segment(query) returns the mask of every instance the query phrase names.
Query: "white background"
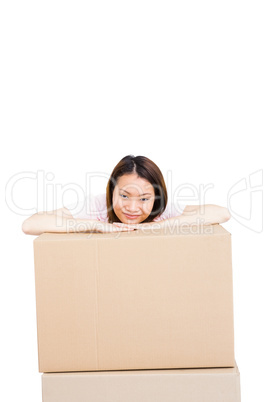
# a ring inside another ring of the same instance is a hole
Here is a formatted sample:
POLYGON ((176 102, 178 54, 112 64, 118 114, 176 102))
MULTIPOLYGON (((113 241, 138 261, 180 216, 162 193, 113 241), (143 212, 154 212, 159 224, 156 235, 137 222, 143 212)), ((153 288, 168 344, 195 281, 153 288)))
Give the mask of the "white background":
POLYGON ((129 154, 146 156, 155 162, 169 181, 168 189, 170 197, 180 185, 186 189, 180 194, 188 197, 187 204, 216 204, 229 207, 232 217, 224 226, 232 235, 235 339, 235 356, 241 375, 242 402, 267 401, 267 267, 267 224, 264 211, 267 149, 264 138, 267 133, 268 62, 267 58, 268 18, 265 1, 119 1, 8 1, 1 2, 0 14, 1 94, 1 203, 2 207, 1 254, 1 378, 0 399, 6 402, 24 400, 41 402, 41 375, 38 370, 33 249, 34 236, 24 234, 21 229, 22 221, 38 210, 51 210, 76 201, 76 196, 88 191, 94 194, 104 192, 109 174, 120 159, 129 154), (202 186, 210 186, 205 197, 201 198, 202 186), (90 177, 90 188, 85 188, 86 177, 90 177), (193 197, 193 188, 199 197, 193 197))

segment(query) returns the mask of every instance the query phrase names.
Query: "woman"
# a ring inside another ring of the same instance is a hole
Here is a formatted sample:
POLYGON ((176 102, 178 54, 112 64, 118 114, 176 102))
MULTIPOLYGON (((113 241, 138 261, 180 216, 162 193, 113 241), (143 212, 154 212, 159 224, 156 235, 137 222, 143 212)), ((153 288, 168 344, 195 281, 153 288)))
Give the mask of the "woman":
POLYGON ((167 190, 162 173, 156 164, 147 157, 128 155, 121 160, 113 169, 106 188, 106 194, 100 194, 94 197, 87 197, 85 202, 78 205, 78 212, 71 212, 73 204, 50 212, 39 212, 26 219, 22 225, 22 229, 25 234, 39 235, 45 232, 57 232, 61 233, 78 232, 104 232, 127 231, 137 229, 162 227, 168 225, 211 224, 227 222, 230 218, 230 214, 227 208, 215 205, 181 205, 176 206, 168 200, 167 190))

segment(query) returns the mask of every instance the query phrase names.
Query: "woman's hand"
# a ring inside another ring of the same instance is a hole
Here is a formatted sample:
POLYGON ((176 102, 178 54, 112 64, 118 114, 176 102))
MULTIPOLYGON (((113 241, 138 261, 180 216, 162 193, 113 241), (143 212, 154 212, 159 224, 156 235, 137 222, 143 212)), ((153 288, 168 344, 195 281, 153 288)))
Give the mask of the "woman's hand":
POLYGON ((113 224, 99 221, 92 226, 92 230, 93 230, 99 233, 108 233, 112 232, 129 231, 133 231, 134 229, 134 227, 124 226, 117 226, 113 224))
POLYGON ((158 222, 152 222, 136 224, 135 223, 131 224, 127 224, 119 222, 113 222, 112 226, 113 225, 119 228, 126 228, 141 229, 159 229, 163 226, 163 221, 161 221, 162 223, 158 222))

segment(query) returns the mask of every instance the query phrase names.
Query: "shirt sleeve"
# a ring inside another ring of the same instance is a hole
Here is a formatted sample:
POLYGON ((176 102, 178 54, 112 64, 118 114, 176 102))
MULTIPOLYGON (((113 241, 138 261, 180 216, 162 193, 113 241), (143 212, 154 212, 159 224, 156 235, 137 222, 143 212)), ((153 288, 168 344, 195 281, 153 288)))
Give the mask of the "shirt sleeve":
POLYGON ((85 197, 84 201, 79 202, 66 205, 66 208, 68 208, 70 212, 75 219, 83 219, 102 220, 101 217, 103 213, 102 208, 100 208, 100 204, 96 196, 91 195, 86 197, 85 197))
POLYGON ((159 216, 155 218, 154 217, 154 221, 158 221, 168 219, 173 217, 180 216, 183 212, 186 206, 186 205, 179 203, 175 203, 168 201, 167 205, 163 213, 159 216))

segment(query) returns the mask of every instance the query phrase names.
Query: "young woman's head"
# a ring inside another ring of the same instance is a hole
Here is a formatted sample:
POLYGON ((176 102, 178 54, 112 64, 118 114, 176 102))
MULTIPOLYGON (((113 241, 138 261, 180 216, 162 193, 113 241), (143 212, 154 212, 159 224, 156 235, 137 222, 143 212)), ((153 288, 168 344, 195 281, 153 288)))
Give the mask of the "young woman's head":
POLYGON ((113 170, 109 179, 106 190, 106 200, 108 216, 108 220, 110 223, 114 222, 133 223, 150 222, 165 210, 168 198, 165 182, 162 173, 156 164, 149 159, 143 156, 137 156, 129 155, 120 160, 113 170))

